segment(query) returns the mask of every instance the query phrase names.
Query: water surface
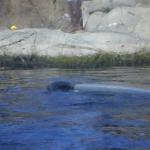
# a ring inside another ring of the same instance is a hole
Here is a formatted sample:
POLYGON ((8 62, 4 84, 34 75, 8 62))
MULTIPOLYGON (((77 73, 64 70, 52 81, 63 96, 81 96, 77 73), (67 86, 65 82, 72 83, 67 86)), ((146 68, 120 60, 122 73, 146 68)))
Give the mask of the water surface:
POLYGON ((108 69, 84 70, 66 70, 58 69, 28 70, 0 71, 0 150, 150 150, 150 93, 146 92, 142 92, 140 93, 132 91, 126 92, 119 92, 115 93, 110 91, 102 92, 82 92, 78 91, 64 92, 57 92, 47 93, 46 86, 51 82, 57 80, 68 80, 74 84, 79 84, 83 83, 111 85, 141 88, 142 89, 150 90, 150 68, 112 68, 108 69))

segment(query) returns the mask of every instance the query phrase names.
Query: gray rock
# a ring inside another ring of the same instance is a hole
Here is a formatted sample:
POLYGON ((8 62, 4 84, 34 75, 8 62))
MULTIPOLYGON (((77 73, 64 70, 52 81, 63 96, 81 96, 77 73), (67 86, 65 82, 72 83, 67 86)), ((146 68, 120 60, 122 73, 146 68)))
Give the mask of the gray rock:
POLYGON ((87 22, 90 15, 91 14, 94 12, 99 11, 107 13, 113 9, 119 7, 128 7, 143 6, 147 7, 150 6, 150 4, 149 0, 93 0, 91 1, 84 1, 82 4, 82 11, 83 25, 84 29, 85 27, 87 22))
POLYGON ((99 32, 111 32, 124 33, 128 34, 133 33, 140 37, 141 38, 150 39, 150 28, 149 30, 150 22, 150 8, 142 7, 118 7, 106 14, 103 14, 96 12, 91 15, 90 16, 87 22, 86 29, 86 31, 99 32))
POLYGON ((101 21, 105 16, 105 13, 98 11, 96 12, 91 14, 88 19, 85 27, 85 30, 89 32, 97 32, 101 21))
POLYGON ((110 32, 89 33, 87 32, 78 32, 73 34, 69 33, 65 33, 59 30, 39 29, 25 29, 23 30, 12 31, 8 30, 4 30, 0 32, 0 55, 8 55, 12 56, 25 55, 29 55, 34 54, 38 56, 51 56, 53 57, 62 55, 63 56, 77 56, 90 55, 101 52, 106 52, 127 53, 132 53, 136 51, 140 50, 143 48, 150 47, 150 40, 142 38, 134 34, 129 34, 110 32))
POLYGON ((64 30, 69 30, 67 29, 71 27, 71 22, 69 18, 70 17, 69 15, 70 11, 68 6, 68 2, 65 0, 0 0, 0 18, 1 16, 0 22, 0 26, 5 26, 9 28, 11 25, 15 24, 18 28, 22 29, 23 28, 53 28, 57 29, 60 28, 64 30))
POLYGON ((135 1, 136 0, 94 0, 92 1, 84 1, 82 4, 82 16, 83 22, 83 26, 84 28, 88 20, 90 14, 97 11, 106 12, 110 12, 108 11, 116 7, 121 6, 134 6, 136 4, 135 1))

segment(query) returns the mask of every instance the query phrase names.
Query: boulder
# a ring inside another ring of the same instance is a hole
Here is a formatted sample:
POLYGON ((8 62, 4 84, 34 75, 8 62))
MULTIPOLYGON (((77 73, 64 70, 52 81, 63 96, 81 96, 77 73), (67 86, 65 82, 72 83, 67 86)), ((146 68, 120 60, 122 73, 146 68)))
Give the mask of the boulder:
POLYGON ((150 13, 150 8, 142 7, 116 7, 118 8, 114 8, 113 10, 106 14, 103 13, 103 14, 96 12, 91 15, 90 16, 87 22, 86 29, 86 31, 99 32, 113 32, 124 33, 128 34, 131 33, 138 34, 136 35, 140 38, 150 39, 150 28, 149 30, 150 22, 150 17, 149 19, 150 13))
POLYGON ((150 4, 149 0, 94 0, 90 1, 83 1, 82 6, 82 12, 83 26, 85 29, 85 26, 89 17, 90 14, 97 11, 101 11, 107 13, 113 9, 117 7, 134 7, 139 5, 140 6, 150 6, 150 4))
POLYGON ((100 25, 100 21, 104 18, 105 14, 105 13, 98 11, 90 15, 87 21, 87 23, 85 27, 85 30, 89 32, 94 32, 98 31, 99 25, 100 25))

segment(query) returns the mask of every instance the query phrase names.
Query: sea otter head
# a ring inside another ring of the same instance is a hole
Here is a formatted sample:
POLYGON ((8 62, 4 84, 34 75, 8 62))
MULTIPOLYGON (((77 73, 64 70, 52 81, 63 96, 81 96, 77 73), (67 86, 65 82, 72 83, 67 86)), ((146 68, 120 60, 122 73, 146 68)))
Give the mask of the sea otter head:
POLYGON ((47 89, 49 92, 54 91, 67 91, 65 92, 69 91, 74 90, 74 87, 70 82, 66 81, 54 81, 56 82, 52 82, 49 86, 48 84, 47 89))

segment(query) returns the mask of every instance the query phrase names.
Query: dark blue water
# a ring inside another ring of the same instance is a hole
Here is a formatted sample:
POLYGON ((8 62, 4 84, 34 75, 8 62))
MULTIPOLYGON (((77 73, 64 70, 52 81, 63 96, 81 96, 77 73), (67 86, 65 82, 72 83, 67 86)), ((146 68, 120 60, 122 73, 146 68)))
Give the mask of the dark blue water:
POLYGON ((78 91, 64 92, 56 92, 48 93, 46 90, 46 86, 51 82, 57 80, 68 80, 73 83, 92 83, 118 85, 125 86, 142 88, 143 89, 150 89, 150 68, 111 68, 113 69, 101 70, 90 70, 86 71, 82 70, 59 70, 55 69, 47 70, 38 70, 6 71, 0 71, 0 150, 150 150, 150 93, 144 92, 139 93, 134 91, 113 93, 115 92, 82 92, 78 91))

